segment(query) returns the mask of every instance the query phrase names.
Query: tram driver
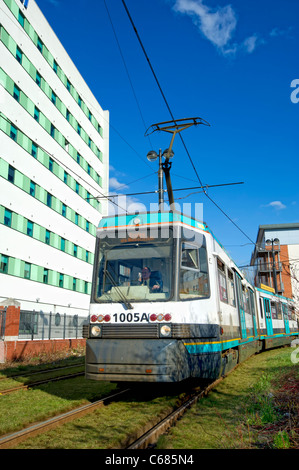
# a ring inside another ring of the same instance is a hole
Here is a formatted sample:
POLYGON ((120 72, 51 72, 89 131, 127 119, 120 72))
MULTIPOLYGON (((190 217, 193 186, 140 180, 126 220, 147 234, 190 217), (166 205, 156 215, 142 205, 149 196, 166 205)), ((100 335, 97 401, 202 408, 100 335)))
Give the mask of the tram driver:
POLYGON ((140 275, 139 284, 142 285, 147 285, 149 288, 151 292, 162 292, 163 288, 163 283, 161 273, 158 271, 154 271, 152 272, 150 268, 146 266, 144 266, 140 275))

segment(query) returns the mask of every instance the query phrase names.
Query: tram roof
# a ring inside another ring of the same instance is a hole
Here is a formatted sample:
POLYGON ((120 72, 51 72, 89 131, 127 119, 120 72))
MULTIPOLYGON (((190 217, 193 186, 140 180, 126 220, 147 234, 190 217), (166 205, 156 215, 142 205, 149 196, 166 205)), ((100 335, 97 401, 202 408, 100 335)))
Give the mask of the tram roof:
POLYGON ((109 216, 103 217, 100 221, 98 227, 100 229, 105 229, 122 227, 135 225, 146 226, 153 224, 163 224, 170 223, 168 224, 179 223, 188 225, 192 228, 195 228, 207 231, 209 231, 207 224, 192 217, 179 212, 173 211, 175 212, 164 211, 166 212, 147 212, 135 214, 120 214, 109 216))

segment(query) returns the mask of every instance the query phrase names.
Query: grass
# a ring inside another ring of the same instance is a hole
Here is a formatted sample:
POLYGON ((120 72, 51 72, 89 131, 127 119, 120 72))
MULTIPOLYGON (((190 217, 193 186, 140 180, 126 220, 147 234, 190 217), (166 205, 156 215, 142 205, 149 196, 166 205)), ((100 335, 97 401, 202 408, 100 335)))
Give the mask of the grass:
POLYGON ((186 414, 168 434, 159 439, 157 447, 161 449, 212 449, 299 448, 299 421, 298 417, 299 405, 299 367, 291 362, 291 355, 292 349, 287 348, 268 351, 250 358, 231 374, 206 397, 190 410, 186 414))

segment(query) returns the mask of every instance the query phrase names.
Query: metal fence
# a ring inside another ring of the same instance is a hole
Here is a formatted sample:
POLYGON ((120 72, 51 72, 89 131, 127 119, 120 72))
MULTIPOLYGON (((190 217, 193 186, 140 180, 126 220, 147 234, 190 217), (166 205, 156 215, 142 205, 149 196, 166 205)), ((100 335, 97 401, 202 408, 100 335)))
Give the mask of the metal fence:
POLYGON ((71 315, 56 313, 45 313, 42 311, 27 311, 21 310, 20 314, 19 335, 19 339, 43 340, 52 339, 63 339, 82 338, 83 325, 88 324, 88 316, 71 315))
POLYGON ((2 309, 1 307, 0 312, 0 340, 3 340, 4 338, 5 329, 6 313, 6 308, 2 309))

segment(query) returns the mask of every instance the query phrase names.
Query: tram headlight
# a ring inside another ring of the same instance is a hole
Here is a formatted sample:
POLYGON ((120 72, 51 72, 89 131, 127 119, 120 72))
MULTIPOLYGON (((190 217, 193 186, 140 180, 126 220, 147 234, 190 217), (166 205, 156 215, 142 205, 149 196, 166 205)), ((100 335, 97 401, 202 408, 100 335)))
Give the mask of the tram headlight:
POLYGON ((101 327, 99 326, 93 326, 91 329, 91 335, 94 337, 100 337, 101 335, 101 327))
POLYGON ((160 337, 170 337, 171 335, 171 327, 168 325, 162 325, 160 328, 160 337))

